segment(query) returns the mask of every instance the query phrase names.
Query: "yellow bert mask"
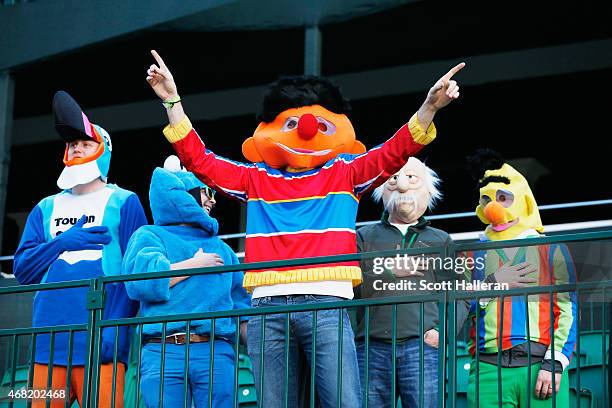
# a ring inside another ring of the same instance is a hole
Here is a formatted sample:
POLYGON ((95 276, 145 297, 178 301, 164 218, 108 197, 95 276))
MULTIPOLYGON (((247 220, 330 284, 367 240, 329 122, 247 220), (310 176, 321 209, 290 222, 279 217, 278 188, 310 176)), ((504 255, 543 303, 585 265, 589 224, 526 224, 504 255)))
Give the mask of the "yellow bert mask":
POLYGON ((502 167, 496 170, 487 170, 482 179, 486 184, 479 189, 480 199, 479 204, 476 208, 476 213, 479 219, 487 226, 485 233, 490 240, 500 240, 516 238, 525 231, 533 229, 542 234, 544 230, 536 202, 527 181, 521 174, 505 162, 502 167), (491 179, 488 184, 486 179, 491 179))
POLYGON ((365 146, 360 142, 356 140, 355 132, 351 123, 346 115, 332 112, 320 105, 312 105, 295 108, 291 108, 279 113, 272 122, 261 122, 252 136, 243 143, 242 150, 246 159, 252 162, 264 162, 274 168, 285 168, 290 171, 303 171, 321 166, 326 162, 343 153, 359 154, 365 152, 365 146))

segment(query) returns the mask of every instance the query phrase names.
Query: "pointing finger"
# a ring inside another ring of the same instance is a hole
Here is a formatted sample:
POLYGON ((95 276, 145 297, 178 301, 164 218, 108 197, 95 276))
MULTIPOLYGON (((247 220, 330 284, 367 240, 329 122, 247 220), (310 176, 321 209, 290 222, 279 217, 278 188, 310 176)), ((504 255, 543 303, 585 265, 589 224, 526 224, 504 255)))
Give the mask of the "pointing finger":
POLYGON ((166 68, 166 66, 163 60, 159 54, 154 50, 151 50, 151 53, 155 60, 156 60, 160 67, 165 68, 166 68))
POLYGON ((465 67, 466 64, 463 62, 461 62, 454 67, 446 74, 441 78, 445 80, 450 80, 455 74, 465 67))

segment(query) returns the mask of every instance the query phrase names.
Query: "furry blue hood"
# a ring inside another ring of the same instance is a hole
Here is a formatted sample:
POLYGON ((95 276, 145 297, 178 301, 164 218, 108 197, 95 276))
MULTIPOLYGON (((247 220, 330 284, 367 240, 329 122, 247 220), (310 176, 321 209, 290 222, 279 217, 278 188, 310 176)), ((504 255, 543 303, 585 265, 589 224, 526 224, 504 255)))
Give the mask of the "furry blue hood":
POLYGON ((173 225, 183 223, 195 224, 207 232, 211 235, 217 235, 218 231, 218 223, 216 219, 211 217, 206 211, 199 206, 194 197, 187 193, 191 188, 204 186, 192 173, 184 171, 173 172, 162 168, 156 168, 153 173, 149 192, 150 204, 155 226, 173 225))

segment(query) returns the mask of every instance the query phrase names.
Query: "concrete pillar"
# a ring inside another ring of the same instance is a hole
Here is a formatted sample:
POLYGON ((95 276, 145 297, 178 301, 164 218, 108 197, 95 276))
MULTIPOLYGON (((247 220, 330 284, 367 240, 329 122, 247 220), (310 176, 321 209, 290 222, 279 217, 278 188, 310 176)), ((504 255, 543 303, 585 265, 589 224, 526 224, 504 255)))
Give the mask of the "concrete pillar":
MULTIPOLYGON (((14 90, 14 82, 7 70, 0 73, 0 249, 2 246, 2 233, 4 225, 5 208, 10 160, 10 154, 13 114, 14 90)), ((0 254, 1 255, 12 255, 10 254, 0 254)))
POLYGON ((304 59, 304 73, 308 75, 314 75, 321 76, 321 71, 322 41, 321 32, 318 26, 306 27, 305 34, 304 59))

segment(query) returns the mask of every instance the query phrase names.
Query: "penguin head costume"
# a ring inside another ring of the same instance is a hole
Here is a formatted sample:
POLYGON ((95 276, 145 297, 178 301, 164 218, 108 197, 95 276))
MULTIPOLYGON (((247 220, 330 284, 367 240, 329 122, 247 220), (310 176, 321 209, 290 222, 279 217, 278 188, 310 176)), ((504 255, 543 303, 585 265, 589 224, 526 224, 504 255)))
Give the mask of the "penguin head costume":
POLYGON ((78 185, 86 184, 99 178, 106 183, 110 164, 112 145, 109 133, 98 125, 91 123, 76 101, 66 91, 58 91, 54 96, 52 104, 56 130, 66 144, 63 160, 65 166, 57 181, 58 187, 62 189, 70 189, 78 185), (79 140, 91 140, 98 143, 98 148, 94 153, 87 156, 69 159, 69 152, 70 144, 79 140))

